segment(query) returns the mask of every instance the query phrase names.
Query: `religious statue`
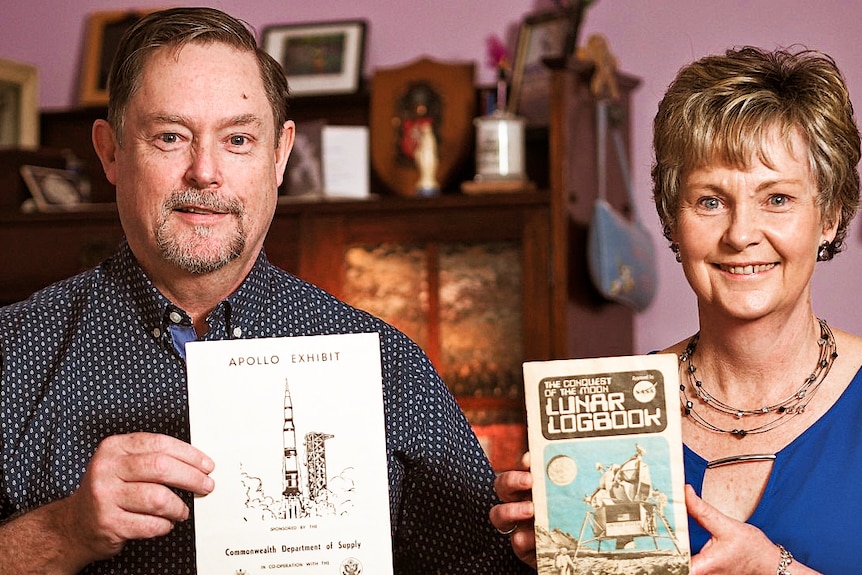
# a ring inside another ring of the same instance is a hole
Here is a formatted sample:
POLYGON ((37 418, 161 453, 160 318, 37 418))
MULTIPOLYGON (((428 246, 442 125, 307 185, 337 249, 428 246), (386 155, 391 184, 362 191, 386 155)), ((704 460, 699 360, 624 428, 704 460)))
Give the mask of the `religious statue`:
POLYGON ((419 177, 416 186, 417 196, 431 196, 439 194, 439 183, 436 176, 439 161, 437 143, 431 122, 420 122, 415 127, 416 144, 413 155, 419 173, 419 177))

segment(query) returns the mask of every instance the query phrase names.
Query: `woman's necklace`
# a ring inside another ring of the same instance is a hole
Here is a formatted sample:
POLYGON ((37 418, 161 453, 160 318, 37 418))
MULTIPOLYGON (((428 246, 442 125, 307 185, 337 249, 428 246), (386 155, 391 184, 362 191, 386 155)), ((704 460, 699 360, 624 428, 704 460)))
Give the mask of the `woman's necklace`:
POLYGON ((838 355, 834 337, 825 320, 819 319, 821 334, 818 343, 820 354, 814 370, 797 391, 780 402, 753 410, 736 408, 721 401, 707 391, 696 375, 697 368, 691 361, 699 339, 699 332, 693 336, 679 359, 682 364, 688 364, 685 370, 689 385, 683 383, 679 386, 683 397, 681 401, 684 414, 689 417, 697 424, 714 432, 729 433, 739 438, 752 434, 765 433, 788 421, 794 416, 803 413, 819 387, 825 379, 838 355), (749 428, 724 429, 710 422, 694 409, 694 402, 689 399, 687 391, 689 386, 697 398, 708 407, 725 414, 733 415, 739 419, 749 416, 762 416, 774 413, 773 418, 763 424, 749 428))

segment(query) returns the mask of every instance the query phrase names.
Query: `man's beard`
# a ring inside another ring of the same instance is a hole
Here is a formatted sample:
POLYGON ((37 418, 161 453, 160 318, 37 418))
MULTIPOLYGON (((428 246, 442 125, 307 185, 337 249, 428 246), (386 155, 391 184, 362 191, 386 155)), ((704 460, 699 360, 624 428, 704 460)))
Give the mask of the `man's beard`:
POLYGON ((238 200, 225 200, 212 193, 208 193, 195 189, 177 190, 167 199, 163 208, 162 218, 157 227, 156 234, 157 244, 165 260, 192 274, 207 274, 218 270, 239 257, 246 245, 245 212, 243 205, 238 200), (228 213, 234 216, 235 228, 227 238, 214 238, 212 228, 205 226, 195 226, 191 233, 178 233, 170 224, 170 216, 174 209, 188 205, 193 205, 221 213, 228 213))

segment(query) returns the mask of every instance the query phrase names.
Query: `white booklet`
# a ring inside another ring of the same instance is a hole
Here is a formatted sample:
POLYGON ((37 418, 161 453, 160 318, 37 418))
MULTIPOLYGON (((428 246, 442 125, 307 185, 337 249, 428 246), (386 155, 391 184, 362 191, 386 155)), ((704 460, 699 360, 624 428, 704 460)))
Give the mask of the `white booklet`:
POLYGON ((194 509, 198 573, 232 575, 258 573, 310 574, 393 573, 379 336, 375 333, 191 342, 186 347, 192 444, 209 455, 215 462, 213 493, 195 500, 194 509))
POLYGON ((689 572, 690 550, 684 492, 678 364, 674 354, 647 355, 532 362, 524 363, 525 394, 535 513, 536 547, 539 574, 582 573, 634 575, 645 573, 684 575, 689 572))

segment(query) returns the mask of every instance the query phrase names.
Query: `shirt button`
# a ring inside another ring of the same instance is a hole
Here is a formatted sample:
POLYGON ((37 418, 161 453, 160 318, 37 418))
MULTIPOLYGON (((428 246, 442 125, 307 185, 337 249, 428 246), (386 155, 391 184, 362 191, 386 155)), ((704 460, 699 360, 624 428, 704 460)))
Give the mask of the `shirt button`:
POLYGON ((153 328, 152 334, 156 339, 160 338, 161 334, 161 332, 159 328, 155 328, 154 330, 153 328))
POLYGON ((182 317, 179 313, 175 311, 171 311, 169 315, 169 318, 173 323, 178 324, 182 321, 182 317))
POLYGON ((242 333, 242 329, 240 327, 236 327, 233 329, 233 333, 234 337, 241 337, 242 333))

